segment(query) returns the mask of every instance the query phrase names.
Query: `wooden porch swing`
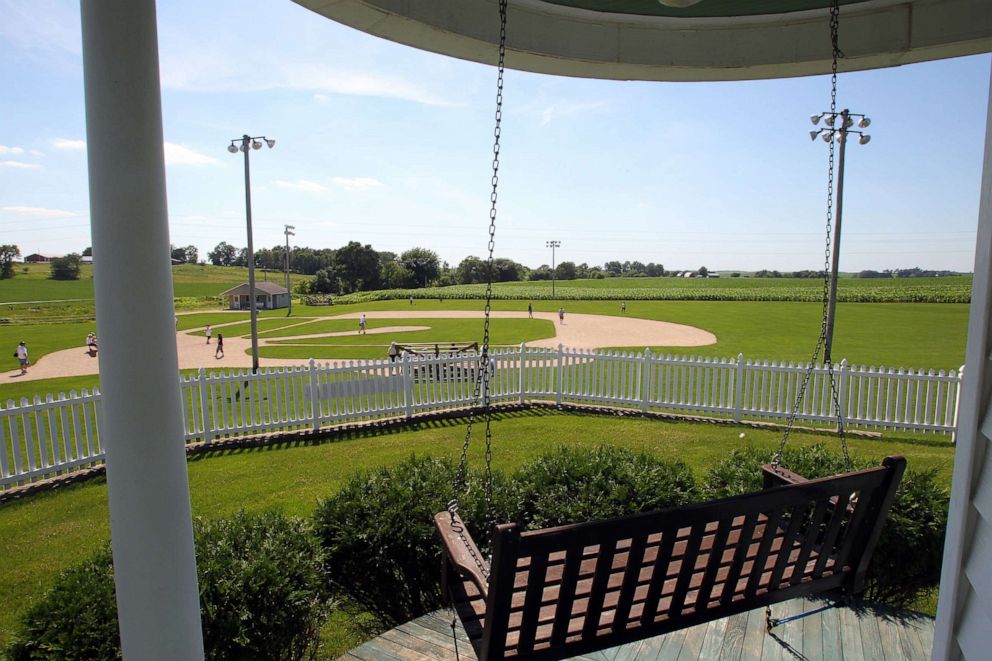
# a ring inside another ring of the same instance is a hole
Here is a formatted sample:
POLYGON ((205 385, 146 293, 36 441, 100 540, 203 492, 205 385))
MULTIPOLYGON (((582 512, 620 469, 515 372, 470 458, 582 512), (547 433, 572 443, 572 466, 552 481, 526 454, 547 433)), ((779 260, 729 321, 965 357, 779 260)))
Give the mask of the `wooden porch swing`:
MULTIPOLYGON (((618 645, 800 597, 837 589, 850 596, 863 590, 865 573, 907 463, 902 457, 887 457, 880 467, 854 471, 849 457, 830 356, 830 342, 827 338, 823 363, 828 367, 838 427, 849 473, 809 480, 778 465, 816 361, 828 335, 826 283, 821 334, 780 445, 771 463, 763 466, 764 490, 719 500, 611 519, 525 532, 516 524, 495 525, 491 559, 487 561, 459 516, 457 494, 464 490, 467 452, 475 416, 469 418, 455 485, 455 498, 433 518, 442 543, 442 587, 481 661, 505 659, 560 659, 618 645)), ((496 119, 489 235, 489 257, 484 329, 474 401, 482 399, 486 444, 486 496, 491 517, 491 424, 489 336, 506 24, 506 0, 499 0, 500 28, 496 119)), ((838 2, 831 4, 831 35, 834 49, 831 112, 835 111, 838 2)), ((833 145, 831 144, 829 196, 833 179, 833 145)), ((828 247, 832 198, 828 197, 828 247)), ((768 628, 776 624, 768 610, 768 628)))

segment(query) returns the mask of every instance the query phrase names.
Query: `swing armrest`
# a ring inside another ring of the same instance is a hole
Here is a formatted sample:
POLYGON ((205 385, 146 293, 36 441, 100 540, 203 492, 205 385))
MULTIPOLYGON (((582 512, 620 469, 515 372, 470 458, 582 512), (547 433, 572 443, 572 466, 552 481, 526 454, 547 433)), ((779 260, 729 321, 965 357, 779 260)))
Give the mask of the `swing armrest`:
POLYGON ((762 468, 764 479, 764 488, 768 488, 792 484, 798 484, 808 482, 808 479, 794 472, 779 466, 775 466, 771 464, 764 464, 762 468))
POLYGON ((488 598, 488 576, 490 569, 489 564, 475 544, 465 524, 457 514, 453 516, 447 511, 443 511, 436 514, 434 518, 435 526, 444 547, 444 553, 454 569, 462 576, 470 580, 476 587, 484 599, 488 598))

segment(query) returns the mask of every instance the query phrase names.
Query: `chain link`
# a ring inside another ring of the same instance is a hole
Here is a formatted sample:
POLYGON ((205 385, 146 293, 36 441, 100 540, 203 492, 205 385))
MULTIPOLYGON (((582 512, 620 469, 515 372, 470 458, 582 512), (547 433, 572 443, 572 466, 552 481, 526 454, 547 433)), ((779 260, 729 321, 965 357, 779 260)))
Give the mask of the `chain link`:
MULTIPOLYGON (((490 386, 496 361, 490 359, 490 327, 494 273, 494 256, 500 157, 500 146, 506 42, 507 0, 499 0, 500 29, 499 38, 497 86, 492 167, 491 188, 488 236, 488 250, 483 337, 473 391, 473 403, 466 428, 458 469, 456 473, 453 498, 448 503, 447 507, 453 523, 459 504, 458 495, 464 492, 467 475, 467 454, 471 439, 476 412, 481 396, 485 430, 485 465, 484 492, 486 503, 486 530, 495 524, 492 497, 492 416, 490 386)), ((489 578, 483 562, 472 550, 464 536, 460 536, 479 568, 489 578)))
MULTIPOLYGON (((826 341, 828 318, 830 283, 835 179, 835 141, 831 135, 829 146, 826 206, 826 229, 825 234, 821 325, 819 337, 806 370, 779 446, 773 456, 772 465, 776 467, 781 463, 782 456, 806 393, 812 373, 826 341)), ((829 116, 836 126, 838 118, 836 110, 838 59, 844 56, 839 46, 839 0, 831 0, 829 24, 832 50, 831 75, 831 96, 829 116)), ((839 400, 839 393, 835 378, 832 356, 826 354, 824 366, 828 369, 828 378, 838 430, 847 469, 851 470, 853 466, 849 455, 844 420, 839 400)))

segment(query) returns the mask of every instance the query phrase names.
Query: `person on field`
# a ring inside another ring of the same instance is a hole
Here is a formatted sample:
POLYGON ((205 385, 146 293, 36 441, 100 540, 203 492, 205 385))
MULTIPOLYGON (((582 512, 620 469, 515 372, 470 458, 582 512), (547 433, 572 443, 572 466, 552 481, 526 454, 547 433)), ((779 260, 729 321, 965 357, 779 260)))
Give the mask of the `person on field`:
POLYGON ((533 318, 533 308, 531 303, 528 303, 528 307, 527 310, 528 314, 528 318, 533 318))
POLYGON ((215 353, 215 358, 219 359, 224 357, 223 334, 219 333, 218 334, 215 353))
POLYGON ((412 306, 414 303, 414 299, 412 295, 409 298, 409 304, 412 306))
POLYGON ((558 313, 560 324, 564 324, 564 320, 565 312, 563 307, 559 307, 558 313))
POLYGON ((14 356, 18 359, 20 366, 22 376, 27 373, 27 367, 29 364, 29 360, 28 351, 25 342, 21 341, 15 349, 14 356))
POLYGON ((212 335, 212 330, 210 325, 208 324, 205 329, 206 341, 207 344, 210 344, 211 339, 212 335))
POLYGON ((626 313, 627 305, 625 301, 621 303, 621 313, 624 314, 626 313))
POLYGON ((359 322, 360 334, 366 334, 366 326, 367 322, 365 313, 362 313, 359 322))
POLYGON ((92 357, 94 357, 97 355, 98 347, 96 338, 95 333, 92 332, 87 335, 86 340, 86 345, 88 354, 92 357))
POLYGON ((399 350, 397 345, 395 342, 391 342, 389 347, 387 353, 391 362, 395 362, 399 355, 399 350))

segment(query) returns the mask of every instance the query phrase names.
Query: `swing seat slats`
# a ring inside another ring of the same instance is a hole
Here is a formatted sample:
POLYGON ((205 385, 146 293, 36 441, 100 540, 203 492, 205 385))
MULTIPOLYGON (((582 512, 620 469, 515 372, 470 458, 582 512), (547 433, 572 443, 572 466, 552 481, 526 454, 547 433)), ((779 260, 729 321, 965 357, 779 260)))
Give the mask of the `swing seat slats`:
POLYGON ((901 457, 889 457, 879 467, 811 481, 781 468, 764 467, 766 490, 726 499, 619 518, 526 532, 513 523, 496 526, 491 567, 482 557, 460 519, 442 511, 434 522, 444 542, 444 586, 481 661, 509 658, 552 659, 569 657, 656 635, 771 604, 834 589, 854 594, 863 590, 864 573, 906 463, 901 457))

